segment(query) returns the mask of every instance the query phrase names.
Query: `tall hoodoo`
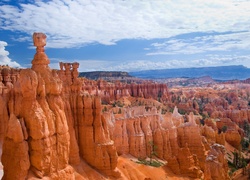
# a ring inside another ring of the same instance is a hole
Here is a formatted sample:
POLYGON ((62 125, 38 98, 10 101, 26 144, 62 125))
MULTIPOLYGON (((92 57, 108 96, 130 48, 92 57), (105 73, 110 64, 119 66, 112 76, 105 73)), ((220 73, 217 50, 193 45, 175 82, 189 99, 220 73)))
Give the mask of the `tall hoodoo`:
POLYGON ((14 92, 20 92, 18 97, 16 93, 11 95, 9 101, 12 102, 15 111, 12 110, 8 112, 10 117, 7 129, 7 133, 4 138, 2 160, 4 168, 4 174, 3 179, 23 179, 35 176, 40 178, 47 177, 54 179, 70 179, 74 178, 73 169, 69 164, 69 150, 70 140, 69 130, 64 108, 64 103, 61 96, 62 88, 62 83, 55 71, 48 68, 49 60, 44 51, 44 47, 46 44, 46 35, 42 33, 34 33, 33 38, 37 51, 32 62, 32 69, 23 69, 20 73, 20 78, 16 83, 20 85, 14 87, 14 92), (13 127, 20 130, 20 134, 22 138, 16 138, 13 133, 13 127), (15 166, 12 166, 13 158, 9 157, 14 157, 15 166), (9 123, 15 123, 15 126, 14 126, 9 123), (25 161, 25 168, 22 167, 25 161), (17 172, 14 177, 13 172, 17 172))
POLYGON ((34 33, 33 36, 33 40, 34 46, 38 47, 36 49, 36 53, 32 62, 33 67, 35 65, 48 65, 50 62, 46 54, 45 53, 44 46, 46 46, 46 35, 42 33, 34 33))

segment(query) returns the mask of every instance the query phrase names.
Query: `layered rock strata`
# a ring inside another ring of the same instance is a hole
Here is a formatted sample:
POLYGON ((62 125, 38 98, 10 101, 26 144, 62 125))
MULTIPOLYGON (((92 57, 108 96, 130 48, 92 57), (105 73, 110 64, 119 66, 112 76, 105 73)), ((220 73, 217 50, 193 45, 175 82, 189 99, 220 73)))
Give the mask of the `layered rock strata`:
POLYGON ((3 146, 2 162, 4 167, 4 174, 3 179, 13 179, 13 172, 21 175, 14 178, 21 179, 27 176, 28 172, 39 178, 48 177, 55 179, 65 178, 72 179, 74 178, 73 169, 68 165, 69 153, 69 135, 67 121, 64 110, 64 105, 61 96, 62 87, 61 82, 55 71, 51 70, 48 66, 49 61, 45 53, 43 48, 46 44, 45 35, 40 33, 34 33, 33 37, 35 46, 37 47, 37 52, 32 63, 32 69, 27 69, 21 70, 19 79, 16 83, 15 87, 12 91, 9 102, 10 106, 9 111, 10 116, 9 123, 3 146), (11 157, 15 157, 16 164, 15 169, 13 169, 11 157), (12 122, 14 123, 19 133, 15 135, 15 131, 13 132, 12 122), (20 146, 20 149, 13 148, 20 146), (20 139, 15 139, 16 135, 20 139))
POLYGON ((216 180, 225 179, 229 179, 228 172, 227 174, 228 169, 228 165, 226 160, 225 159, 225 147, 218 144, 214 144, 211 146, 211 150, 208 153, 207 158, 206 156, 205 168, 204 175, 205 173, 204 179, 207 180, 216 180))
MULTIPOLYGON (((126 154, 130 154, 141 159, 151 156, 152 150, 150 144, 155 145, 155 152, 158 158, 166 160, 168 162, 167 166, 175 173, 185 175, 194 178, 201 178, 204 172, 208 170, 206 166, 207 151, 211 149, 209 144, 204 136, 201 135, 200 127, 196 124, 194 115, 191 113, 188 117, 188 122, 184 123, 183 118, 176 109, 174 114, 168 113, 164 116, 153 110, 143 112, 136 107, 135 108, 127 109, 125 114, 114 122, 114 128, 112 132, 112 138, 113 138, 119 155, 126 154), (178 127, 174 125, 178 123, 178 127), (137 111, 142 113, 137 113, 137 111)), ((205 130, 207 136, 211 138, 212 144, 216 141, 214 129, 205 130), (212 132, 206 132, 210 130, 212 132)), ((223 176, 227 177, 225 167, 221 166, 223 172, 223 176)), ((223 159, 223 163, 227 160, 223 159)))
POLYGON ((101 99, 100 97, 83 93, 82 88, 82 84, 81 80, 77 78, 78 74, 77 68, 79 67, 79 63, 60 63, 60 69, 58 72, 59 76, 63 82, 63 88, 64 92, 62 95, 66 108, 65 112, 67 117, 70 133, 70 154, 69 159, 71 164, 78 164, 80 158, 84 159, 87 163, 96 169, 105 174, 109 176, 113 176, 117 177, 119 174, 116 169, 118 156, 115 148, 114 143, 110 138, 109 132, 107 126, 106 120, 102 114, 101 99))
POLYGON ((156 100, 158 100, 162 102, 167 101, 168 97, 168 90, 166 84, 162 84, 150 82, 143 82, 140 84, 132 83, 130 84, 122 83, 118 81, 114 83, 111 83, 103 80, 93 81, 85 79, 83 79, 83 83, 84 85, 82 88, 83 91, 89 94, 96 95, 100 96, 104 104, 108 104, 112 101, 117 100, 122 97, 127 96, 146 98, 152 98, 156 100))
POLYGON ((35 177, 39 178, 62 179, 74 179, 74 169, 68 164, 79 164, 81 157, 93 167, 107 175, 120 176, 115 170, 117 162, 117 154, 113 142, 110 138, 105 124, 105 120, 101 114, 101 103, 100 98, 96 97, 85 96, 80 93, 81 82, 77 79, 79 63, 67 64, 61 64, 61 71, 51 70, 48 65, 49 60, 44 52, 44 47, 46 44, 46 36, 41 33, 34 33, 33 38, 37 51, 32 62, 32 69, 21 69, 20 76, 17 81, 10 81, 10 69, 2 70, 4 73, 4 79, 1 83, 1 108, 1 140, 3 144, 2 162, 4 167, 4 174, 3 179, 23 179, 35 177))

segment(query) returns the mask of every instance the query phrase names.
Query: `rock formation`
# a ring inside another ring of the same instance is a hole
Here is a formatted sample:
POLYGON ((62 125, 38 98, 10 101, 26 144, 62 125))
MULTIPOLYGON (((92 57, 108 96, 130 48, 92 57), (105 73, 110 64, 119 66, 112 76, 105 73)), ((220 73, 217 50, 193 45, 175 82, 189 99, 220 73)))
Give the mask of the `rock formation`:
POLYGON ((117 158, 117 153, 115 148, 114 143, 110 138, 109 133, 107 126, 106 120, 102 114, 101 101, 100 97, 95 96, 87 94, 85 95, 81 93, 82 85, 78 78, 78 73, 77 69, 80 65, 77 63, 62 63, 61 61, 60 65, 59 76, 64 83, 63 85, 64 93, 62 94, 66 108, 66 114, 68 122, 70 135, 70 160, 71 164, 78 164, 80 157, 93 167, 105 174, 111 176, 119 176, 119 174, 116 170, 117 158))
POLYGON ((7 129, 5 139, 3 146, 2 163, 4 166, 4 175, 3 179, 24 179, 27 177, 28 171, 30 167, 29 150, 27 139, 28 138, 27 131, 24 125, 23 119, 17 119, 15 115, 11 113, 7 129))
POLYGON ((83 113, 79 114, 78 123, 78 137, 80 153, 82 158, 86 160, 89 164, 107 175, 112 176, 116 176, 120 175, 115 171, 118 156, 114 144, 114 142, 110 139, 106 121, 101 114, 101 102, 99 97, 92 98, 87 96, 88 97, 82 97, 82 102, 80 102, 84 108, 83 113))
POLYGON ((226 161, 224 156, 225 152, 225 147, 218 144, 213 144, 215 145, 212 145, 211 149, 208 153, 205 164, 205 180, 216 180, 225 179, 229 179, 228 172, 227 174, 228 168, 227 161, 226 161))
POLYGON ((81 94, 82 83, 78 78, 78 63, 60 63, 60 71, 51 70, 48 65, 50 61, 44 51, 44 47, 46 44, 46 35, 39 33, 34 33, 33 38, 37 50, 33 60, 31 69, 22 69, 20 73, 8 67, 1 67, 1 82, 0 86, 1 94, 1 100, 0 104, 1 108, 1 145, 3 141, 2 161, 4 168, 4 175, 3 179, 21 179, 30 178, 34 176, 41 178, 48 177, 52 179, 74 179, 74 170, 69 164, 76 165, 80 163, 80 158, 82 158, 93 167, 105 174, 111 176, 120 176, 115 170, 117 163, 117 155, 114 143, 110 138, 104 118, 101 113, 101 101, 99 97, 92 97, 87 95, 81 94))
MULTIPOLYGON (((155 111, 145 111, 140 113, 136 113, 140 110, 136 107, 125 110, 128 112, 114 122, 114 130, 112 135, 119 155, 126 154, 130 154, 141 159, 149 157, 152 150, 148 142, 152 142, 157 148, 156 149, 157 158, 164 159, 168 162, 168 166, 174 173, 188 176, 192 178, 198 178, 202 177, 205 170, 206 162, 206 151, 210 150, 210 146, 202 136, 199 126, 196 124, 194 115, 191 113, 188 117, 188 122, 185 123, 180 121, 181 117, 176 107, 174 114, 167 113, 162 120, 162 114, 159 114, 155 111), (174 125, 178 123, 178 127, 174 125)), ((210 142, 215 143, 216 139, 214 130, 207 127, 208 130, 205 129, 205 135, 210 138, 210 142)), ((224 174, 222 175, 226 176, 226 170, 221 170, 224 174)))
POLYGON ((11 94, 9 102, 10 101, 14 107, 9 108, 10 119, 8 124, 7 133, 3 145, 3 152, 2 156, 4 169, 4 174, 3 179, 11 179, 13 174, 12 159, 8 157, 12 155, 17 163, 16 172, 20 173, 22 178, 28 174, 28 171, 35 176, 41 178, 46 176, 53 179, 66 178, 70 179, 74 178, 73 170, 68 162, 69 158, 69 134, 67 121, 64 109, 64 105, 61 97, 62 85, 60 80, 56 73, 48 67, 49 61, 44 51, 44 47, 46 44, 46 36, 41 33, 34 33, 33 37, 35 46, 37 47, 37 51, 32 62, 32 69, 27 69, 21 70, 19 79, 16 86, 20 89, 13 89, 19 93, 11 94), (15 122, 15 127, 19 130, 19 139, 16 139, 11 122, 15 122), (11 151, 9 150, 18 145, 16 143, 24 148, 11 151), (21 151, 19 155, 18 150, 21 151))
MULTIPOLYGON (((94 81, 78 77, 79 62, 67 63, 59 62, 60 70, 53 70, 48 67, 50 61, 44 51, 47 36, 42 33, 34 33, 33 38, 36 51, 31 68, 18 70, 5 66, 0 66, 0 145, 2 145, 2 163, 4 167, 4 174, 3 179, 75 179, 75 171, 80 170, 84 172, 83 163, 104 178, 113 178, 117 179, 123 177, 118 169, 119 155, 131 155, 140 159, 144 159, 153 156, 167 163, 166 168, 171 169, 174 173, 192 178, 219 179, 217 178, 227 179, 227 168, 223 146, 226 141, 238 148, 243 134, 237 124, 244 123, 243 119, 249 122, 250 112, 242 107, 246 106, 245 102, 240 102, 237 110, 233 111, 234 103, 230 103, 212 91, 208 95, 203 92, 193 91, 168 93, 167 85, 150 82, 125 84, 118 81, 112 83, 102 80, 94 81), (204 126, 200 125, 201 116, 195 114, 199 114, 212 116, 204 121, 204 126), (162 114, 164 105, 168 106, 173 112, 166 111, 162 114), (227 131, 219 133, 223 128, 223 126, 227 126, 227 131), (124 101, 124 103, 114 107, 118 101, 124 101), (179 113, 177 107, 181 108, 185 115, 179 113), (131 102, 125 103, 131 97, 131 102), (104 113, 103 107, 107 108, 104 113)), ((238 100, 236 94, 232 93, 224 96, 231 100, 238 100)))
POLYGON ((103 80, 93 81, 85 79, 83 80, 84 86, 82 87, 83 91, 87 92, 90 94, 94 95, 98 94, 101 98, 102 99, 102 103, 107 104, 122 97, 127 96, 137 97, 148 98, 152 98, 156 100, 162 101, 162 102, 167 100, 168 96, 168 90, 166 85, 164 84, 155 83, 151 82, 143 82, 140 84, 133 83, 129 84, 122 83, 118 81, 114 82, 116 83, 111 83, 103 80))

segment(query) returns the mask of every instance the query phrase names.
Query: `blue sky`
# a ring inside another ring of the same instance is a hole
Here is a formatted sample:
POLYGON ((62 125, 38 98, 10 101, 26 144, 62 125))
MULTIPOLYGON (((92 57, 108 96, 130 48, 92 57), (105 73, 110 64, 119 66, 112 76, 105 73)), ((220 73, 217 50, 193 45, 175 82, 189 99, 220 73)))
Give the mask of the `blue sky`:
POLYGON ((35 53, 32 40, 32 32, 44 32, 47 36, 47 45, 45 49, 51 63, 51 68, 59 68, 58 62, 72 62, 76 61, 80 63, 80 71, 108 70, 117 71, 133 71, 153 69, 174 68, 199 67, 229 65, 243 65, 250 68, 250 0, 222 0, 218 1, 212 0, 158 0, 154 1, 148 0, 1 0, 0 5, 0 64, 6 64, 17 67, 29 67, 35 53))

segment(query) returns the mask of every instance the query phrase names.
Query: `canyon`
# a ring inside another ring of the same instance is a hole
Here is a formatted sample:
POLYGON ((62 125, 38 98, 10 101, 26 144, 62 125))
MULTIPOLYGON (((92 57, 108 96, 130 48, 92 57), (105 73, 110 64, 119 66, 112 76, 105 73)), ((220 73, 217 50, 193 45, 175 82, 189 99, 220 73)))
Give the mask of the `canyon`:
POLYGON ((45 52, 46 35, 42 33, 33 33, 33 39, 36 52, 32 61, 32 67, 25 69, 15 69, 8 66, 0 66, 0 130, 1 162, 3 170, 3 180, 30 179, 129 179, 133 180, 166 179, 199 179, 214 180, 230 179, 234 177, 230 172, 228 162, 236 152, 247 158, 248 153, 243 153, 242 140, 248 136, 246 126, 250 121, 250 84, 241 82, 237 84, 215 84, 202 87, 168 88, 166 84, 162 84, 150 81, 123 83, 119 81, 113 82, 102 80, 93 80, 79 77, 79 62, 72 63, 60 62, 58 70, 49 68, 50 61, 45 52), (152 162, 156 162, 159 167, 152 167, 152 162))

